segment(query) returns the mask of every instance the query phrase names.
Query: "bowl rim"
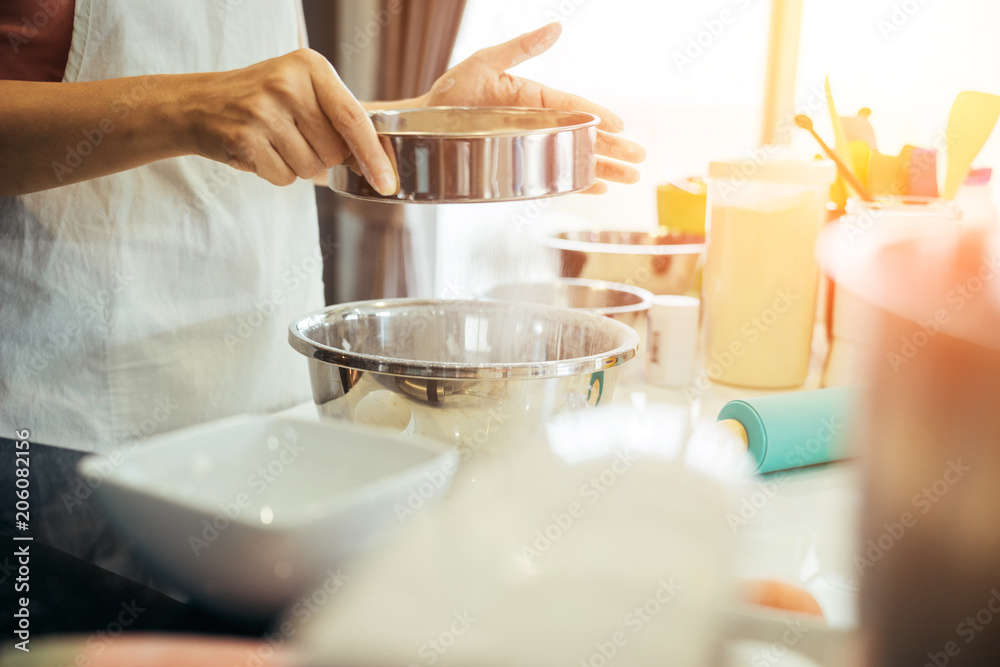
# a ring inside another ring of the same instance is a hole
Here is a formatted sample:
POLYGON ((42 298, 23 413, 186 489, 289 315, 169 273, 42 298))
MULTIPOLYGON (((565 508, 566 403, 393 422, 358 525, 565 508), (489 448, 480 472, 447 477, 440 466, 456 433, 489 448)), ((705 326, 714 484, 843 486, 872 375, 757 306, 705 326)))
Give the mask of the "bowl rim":
MULTIPOLYGON (((429 458, 401 470, 381 475, 347 491, 332 492, 303 506, 290 515, 281 514, 271 523, 265 524, 242 514, 234 518, 227 515, 230 524, 262 534, 278 535, 290 533, 341 517, 350 512, 374 504, 390 496, 402 486, 410 487, 424 481, 424 472, 442 469, 447 464, 451 466, 445 484, 449 486, 459 465, 457 450, 425 436, 406 436, 351 422, 322 420, 318 422, 291 416, 242 414, 193 425, 152 437, 137 448, 128 444, 105 451, 90 452, 76 463, 76 472, 82 476, 95 476, 102 479, 101 487, 152 500, 160 505, 208 516, 219 513, 219 507, 204 499, 167 491, 165 486, 138 483, 122 475, 122 464, 154 464, 167 450, 176 449, 178 441, 210 434, 224 436, 233 429, 258 424, 272 430, 282 425, 325 431, 337 437, 331 439, 335 444, 342 439, 361 436, 391 441, 398 446, 426 451, 429 458), (104 476, 98 466, 103 462, 110 462, 113 472, 104 476)), ((108 491, 97 490, 102 501, 109 499, 108 491)))
POLYGON ((456 380, 502 380, 559 378, 601 372, 618 366, 635 357, 638 351, 639 335, 633 328, 619 321, 589 312, 555 306, 498 301, 396 298, 350 302, 327 307, 299 317, 289 325, 288 340, 293 349, 313 360, 353 370, 405 377, 456 380), (349 313, 362 314, 388 311, 402 307, 430 307, 450 304, 492 309, 526 308, 558 314, 579 321, 589 320, 603 330, 617 333, 622 343, 606 352, 552 362, 513 362, 472 364, 457 362, 425 361, 360 353, 320 343, 309 338, 304 332, 324 322, 349 313))
POLYGON ((597 126, 602 121, 597 115, 587 112, 545 108, 498 106, 491 107, 437 106, 435 107, 414 107, 399 109, 377 110, 368 113, 379 136, 394 137, 443 139, 454 138, 480 138, 522 136, 540 134, 551 134, 563 132, 571 132, 597 126), (538 116, 545 119, 562 117, 575 118, 573 124, 559 124, 554 122, 548 126, 530 129, 501 129, 485 131, 406 131, 378 129, 377 122, 380 118, 397 117, 409 114, 425 114, 429 115, 458 112, 476 115, 538 116))
POLYGON ((560 238, 562 234, 601 233, 610 232, 652 236, 657 236, 655 230, 643 229, 602 229, 559 228, 544 230, 539 236, 540 242, 545 246, 556 249, 600 254, 659 255, 674 255, 697 254, 704 252, 706 248, 706 243, 667 244, 647 245, 606 243, 560 238))
MULTIPOLYGON (((518 302, 516 298, 499 297, 494 295, 497 290, 506 289, 531 288, 541 286, 558 286, 580 287, 608 291, 628 293, 639 298, 637 303, 619 306, 589 307, 569 307, 574 310, 593 313, 605 316, 613 316, 648 311, 651 307, 654 295, 651 291, 632 285, 610 281, 582 278, 558 277, 548 281, 539 280, 513 283, 503 283, 494 285, 482 294, 483 298, 489 300, 508 302, 518 302)), ((521 301, 525 303, 541 303, 534 301, 521 301)))

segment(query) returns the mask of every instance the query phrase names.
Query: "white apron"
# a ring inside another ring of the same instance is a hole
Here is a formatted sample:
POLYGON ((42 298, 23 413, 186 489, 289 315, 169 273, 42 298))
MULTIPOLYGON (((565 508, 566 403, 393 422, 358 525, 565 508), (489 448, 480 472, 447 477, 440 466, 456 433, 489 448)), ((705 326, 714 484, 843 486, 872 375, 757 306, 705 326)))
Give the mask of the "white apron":
MULTIPOLYGON (((274 411, 309 399, 305 361, 285 342, 291 318, 323 305, 314 184, 305 180, 280 189, 254 176, 199 157, 185 157, 158 162, 123 173, 26 196, 0 198, 0 436, 13 437, 16 430, 27 429, 35 441, 78 449, 101 450, 191 424, 239 413, 274 411)), ((300 25, 294 0, 77 0, 73 38, 64 81, 85 81, 149 74, 230 70, 297 49, 300 25)), ((115 114, 123 114, 148 91, 139 87, 115 103, 115 114)), ((71 150, 82 160, 98 136, 93 131, 71 150)), ((75 158, 67 150, 64 166, 72 166, 75 158)))

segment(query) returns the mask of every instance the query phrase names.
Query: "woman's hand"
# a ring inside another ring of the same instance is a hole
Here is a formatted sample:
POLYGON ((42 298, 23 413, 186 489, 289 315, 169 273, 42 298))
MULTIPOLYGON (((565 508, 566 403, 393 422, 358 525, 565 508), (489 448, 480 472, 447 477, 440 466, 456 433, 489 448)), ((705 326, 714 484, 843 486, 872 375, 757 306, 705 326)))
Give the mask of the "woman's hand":
POLYGON ((187 98, 192 126, 193 152, 256 174, 277 185, 287 185, 299 178, 309 179, 353 156, 366 179, 382 194, 393 194, 398 187, 395 172, 365 110, 343 83, 328 61, 316 52, 304 49, 239 70, 201 75, 187 98))
POLYGON ((0 113, 0 196, 19 195, 96 178, 164 159, 197 154, 258 174, 274 184, 288 185, 298 177, 309 178, 353 155, 368 181, 386 195, 397 190, 396 174, 364 108, 349 92, 327 60, 314 51, 302 50, 241 69, 227 72, 145 76, 76 83, 46 83, 0 80, 0 99, 5 100, 0 113))
POLYGON ((640 178, 637 170, 619 161, 638 163, 645 159, 645 150, 639 145, 615 135, 625 129, 622 120, 610 111, 578 96, 551 89, 533 81, 510 75, 505 71, 549 49, 562 33, 559 23, 552 23, 538 30, 525 34, 506 43, 481 50, 440 77, 419 103, 428 106, 519 106, 590 112, 602 118, 597 132, 596 152, 603 157, 597 159, 596 174, 600 180, 585 193, 602 193, 607 191, 607 186, 602 180, 633 184, 640 178))

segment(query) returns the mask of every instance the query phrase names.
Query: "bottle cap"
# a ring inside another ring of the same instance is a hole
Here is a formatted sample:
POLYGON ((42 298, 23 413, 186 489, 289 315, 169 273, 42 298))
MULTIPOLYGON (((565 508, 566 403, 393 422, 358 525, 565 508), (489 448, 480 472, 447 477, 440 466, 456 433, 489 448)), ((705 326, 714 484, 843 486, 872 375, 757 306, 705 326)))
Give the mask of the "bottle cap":
POLYGON ((652 384, 670 387, 681 387, 689 385, 694 381, 697 359, 699 310, 701 301, 694 297, 674 295, 659 295, 654 297, 648 315, 647 362, 647 381, 652 384))

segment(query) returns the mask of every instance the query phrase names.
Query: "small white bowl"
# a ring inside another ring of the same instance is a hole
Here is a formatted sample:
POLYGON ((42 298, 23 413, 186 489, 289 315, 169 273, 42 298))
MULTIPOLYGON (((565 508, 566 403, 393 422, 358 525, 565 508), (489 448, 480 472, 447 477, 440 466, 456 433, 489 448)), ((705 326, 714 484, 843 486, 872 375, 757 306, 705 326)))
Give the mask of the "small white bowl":
POLYGON ((96 488, 96 494, 117 527, 136 542, 149 560, 200 602, 221 611, 246 618, 272 617, 301 594, 336 574, 338 568, 398 534, 407 520, 445 495, 458 464, 457 453, 440 445, 411 437, 403 438, 349 425, 322 424, 277 417, 237 417, 182 430, 130 447, 83 459, 78 466, 81 476, 96 488))

